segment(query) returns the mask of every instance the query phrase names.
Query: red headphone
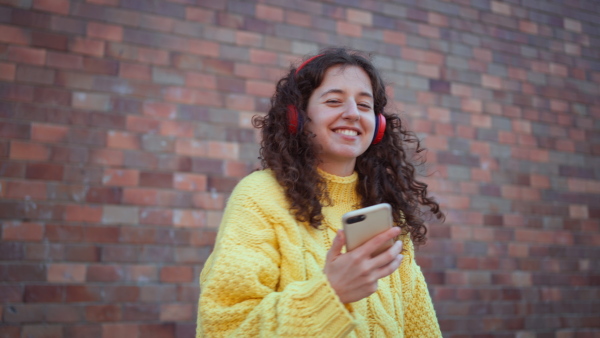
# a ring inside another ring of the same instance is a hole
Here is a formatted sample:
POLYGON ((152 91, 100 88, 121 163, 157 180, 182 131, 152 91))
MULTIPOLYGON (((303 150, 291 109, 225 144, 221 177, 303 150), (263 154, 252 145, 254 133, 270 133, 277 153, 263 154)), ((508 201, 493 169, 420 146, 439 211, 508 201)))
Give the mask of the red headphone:
MULTIPOLYGON (((296 134, 303 124, 302 116, 298 113, 297 108, 293 105, 289 104, 287 114, 289 123, 288 125, 288 129, 291 134, 296 134)), ((382 114, 376 114, 375 125, 375 130, 373 139, 371 144, 376 144, 380 142, 383 138, 385 132, 386 124, 386 117, 382 114)), ((299 71, 309 63, 309 62, 322 55, 323 54, 319 54, 310 58, 302 63, 295 71, 295 75, 297 75, 299 71)))

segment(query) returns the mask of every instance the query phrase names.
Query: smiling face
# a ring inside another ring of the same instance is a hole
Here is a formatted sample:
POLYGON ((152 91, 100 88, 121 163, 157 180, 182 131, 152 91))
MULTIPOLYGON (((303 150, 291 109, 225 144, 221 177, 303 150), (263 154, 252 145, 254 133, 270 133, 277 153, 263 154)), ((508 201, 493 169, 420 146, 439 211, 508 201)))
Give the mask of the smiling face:
POLYGON ((371 82, 367 74, 362 68, 355 66, 348 66, 344 67, 337 65, 328 69, 320 86, 314 90, 309 99, 307 107, 307 114, 311 121, 306 124, 306 129, 315 134, 315 142, 322 148, 319 157, 322 163, 318 166, 325 171, 340 176, 348 176, 353 172, 357 157, 364 153, 372 142, 375 123, 374 102, 371 82))

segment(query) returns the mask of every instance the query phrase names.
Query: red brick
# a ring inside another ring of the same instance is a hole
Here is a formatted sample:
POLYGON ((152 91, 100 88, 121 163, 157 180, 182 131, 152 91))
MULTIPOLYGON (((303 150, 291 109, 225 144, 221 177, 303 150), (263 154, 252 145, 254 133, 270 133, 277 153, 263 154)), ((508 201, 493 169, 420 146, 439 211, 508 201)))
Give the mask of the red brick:
POLYGON ((162 121, 160 125, 160 134, 166 136, 175 136, 185 138, 194 138, 194 126, 189 123, 181 121, 162 121))
POLYGON ((194 279, 193 271, 192 267, 188 266, 166 266, 161 268, 160 273, 160 278, 161 282, 166 283, 188 283, 193 281, 194 279))
POLYGON ((47 281, 53 283, 81 283, 85 281, 86 267, 84 264, 63 264, 54 263, 48 264, 47 271, 47 281))
POLYGON ((145 304, 126 304, 123 308, 123 319, 126 321, 158 321, 159 319, 160 311, 159 304, 152 304, 154 303, 145 304))
POLYGON ((191 39, 187 47, 187 51, 192 54, 213 57, 219 57, 219 44, 215 42, 197 39, 191 39))
POLYGON ((90 37, 95 38, 112 41, 122 41, 123 37, 123 27, 115 25, 112 25, 95 22, 89 22, 87 26, 87 35, 90 37))
POLYGON ((336 30, 338 34, 353 37, 360 38, 362 35, 362 28, 360 25, 349 23, 345 21, 337 21, 336 24, 336 30))
POLYGON ((174 210, 173 217, 173 225, 176 227, 184 227, 201 228, 205 226, 207 221, 207 216, 204 211, 194 210, 174 210))
POLYGON ((18 181, 9 181, 4 183, 6 191, 4 194, 5 198, 21 199, 25 199, 44 200, 47 198, 46 185, 44 182, 18 181))
POLYGON ((65 142, 69 128, 65 126, 55 125, 49 124, 33 123, 31 126, 31 139, 35 141, 45 142, 52 143, 65 142))
POLYGON ((83 240, 83 236, 84 228, 80 226, 76 226, 53 224, 46 224, 45 238, 51 241, 64 242, 70 242, 68 241, 78 242, 83 240))
POLYGON ((69 0, 34 0, 33 4, 33 8, 37 10, 46 11, 65 15, 69 14, 69 0))
POLYGON ((121 61, 119 67, 119 76, 123 78, 138 80, 147 81, 151 81, 152 77, 151 67, 147 65, 135 63, 131 63, 123 61, 121 61))
POLYGON ((33 160, 44 161, 49 159, 50 152, 48 147, 40 144, 32 143, 28 143, 17 141, 10 141, 10 158, 16 160, 33 160))
POLYGON ((261 4, 257 4, 256 7, 256 13, 255 11, 256 18, 265 20, 270 21, 283 22, 283 10, 280 8, 261 4))
POLYGON ((44 232, 44 228, 43 224, 39 223, 33 223, 13 221, 14 222, 4 222, 2 225, 2 239, 5 240, 32 241, 41 241, 43 237, 44 232))
MULTIPOLYGON (((112 166, 122 166, 124 158, 124 154, 122 150, 106 149, 92 149, 90 155, 90 163, 99 165, 112 166)), ((119 140, 113 139, 112 142, 117 142, 119 140)), ((109 136, 110 138, 110 131, 109 136)))
POLYGON ((85 310, 85 317, 87 321, 92 322, 108 322, 117 321, 121 320, 121 307, 118 305, 109 304, 105 305, 95 305, 87 306, 85 310))
POLYGON ((189 304, 162 304, 160 310, 160 320, 164 322, 190 321, 195 317, 193 305, 189 304))
POLYGON ((100 223, 102 216, 102 208, 97 206, 81 205, 76 204, 66 205, 65 212, 65 220, 72 222, 85 222, 100 223))
POLYGON ((140 208, 139 215, 139 219, 141 224, 159 225, 173 225, 173 211, 170 209, 148 208, 140 208))
POLYGON ((137 170, 119 169, 105 168, 103 177, 102 181, 103 185, 122 186, 137 186, 139 182, 139 171, 137 170))
POLYGON ((126 149, 140 149, 140 144, 139 137, 136 135, 131 133, 116 131, 110 131, 108 133, 107 146, 111 148, 126 149))
POLYGON ((195 21, 197 21, 205 24, 214 21, 214 11, 196 7, 189 6, 187 7, 186 8, 186 20, 195 21))
POLYGON ((5 43, 11 44, 28 45, 31 40, 31 34, 29 30, 20 28, 13 26, 4 25, 0 24, 0 42, 5 43))
POLYGON ((205 175, 193 174, 179 173, 175 173, 173 180, 173 186, 175 189, 193 191, 202 191, 206 190, 207 181, 205 175))
POLYGON ((100 57, 104 55, 105 45, 106 44, 102 41, 77 37, 76 37, 70 41, 69 46, 69 50, 73 52, 88 55, 100 57))
POLYGON ((158 275, 156 266, 152 265, 131 265, 127 267, 127 273, 126 275, 127 281, 134 282, 154 282, 158 280, 158 275))
POLYGON ((8 52, 7 59, 10 61, 14 61, 19 63, 23 63, 37 65, 44 65, 46 57, 46 50, 34 48, 13 46, 8 46, 8 52))

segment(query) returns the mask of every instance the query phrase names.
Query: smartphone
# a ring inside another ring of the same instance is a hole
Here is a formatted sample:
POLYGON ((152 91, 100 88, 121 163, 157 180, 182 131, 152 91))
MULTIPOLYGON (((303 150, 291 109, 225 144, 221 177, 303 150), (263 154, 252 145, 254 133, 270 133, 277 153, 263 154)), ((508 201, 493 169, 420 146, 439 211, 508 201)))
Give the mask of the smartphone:
MULTIPOLYGON (((346 237, 346 250, 350 251, 358 247, 366 242, 373 237, 383 232, 392 227, 393 223, 392 218, 391 207, 387 202, 348 212, 343 215, 342 220, 344 230, 346 237)), ((383 244, 371 255, 374 257, 386 250, 393 245, 395 240, 391 239, 383 244)))

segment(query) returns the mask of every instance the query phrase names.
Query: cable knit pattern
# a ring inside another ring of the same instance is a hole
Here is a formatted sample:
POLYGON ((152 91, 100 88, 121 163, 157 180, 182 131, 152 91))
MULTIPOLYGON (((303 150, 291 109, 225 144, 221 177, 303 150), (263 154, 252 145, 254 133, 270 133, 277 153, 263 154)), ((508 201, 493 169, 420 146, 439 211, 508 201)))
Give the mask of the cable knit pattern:
POLYGON ((321 172, 327 182, 332 205, 323 207, 324 223, 323 229, 315 229, 307 225, 298 223, 289 211, 289 206, 281 187, 269 169, 252 173, 237 185, 228 201, 213 253, 206 262, 200 277, 201 291, 198 314, 197 337, 374 337, 442 337, 423 275, 414 258, 414 247, 407 235, 404 239, 405 257, 399 269, 391 275, 380 280, 378 292, 358 302, 344 305, 339 300, 323 272, 326 254, 337 230, 341 228, 341 218, 344 213, 356 208, 360 200, 356 193, 357 173, 345 178, 321 172))

